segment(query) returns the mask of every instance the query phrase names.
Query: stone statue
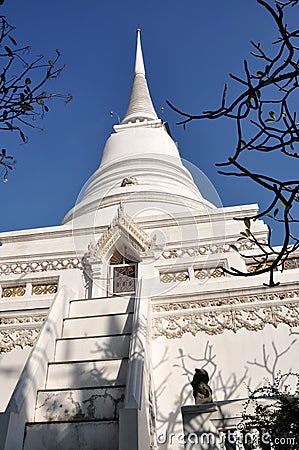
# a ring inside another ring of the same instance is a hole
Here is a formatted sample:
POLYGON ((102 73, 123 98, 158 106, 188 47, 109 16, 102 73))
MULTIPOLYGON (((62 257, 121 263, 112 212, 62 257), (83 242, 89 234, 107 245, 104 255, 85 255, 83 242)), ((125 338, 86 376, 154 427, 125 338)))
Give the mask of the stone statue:
POLYGON ((212 391, 209 385, 208 384, 209 380, 209 376, 206 370, 204 369, 200 369, 196 368, 194 376, 192 381, 191 384, 193 388, 193 395, 195 400, 195 404, 199 404, 208 403, 212 402, 212 391))
POLYGON ((138 183, 138 181, 136 177, 130 176, 132 177, 128 177, 124 178, 121 184, 121 188, 122 187, 130 185, 137 185, 138 183))

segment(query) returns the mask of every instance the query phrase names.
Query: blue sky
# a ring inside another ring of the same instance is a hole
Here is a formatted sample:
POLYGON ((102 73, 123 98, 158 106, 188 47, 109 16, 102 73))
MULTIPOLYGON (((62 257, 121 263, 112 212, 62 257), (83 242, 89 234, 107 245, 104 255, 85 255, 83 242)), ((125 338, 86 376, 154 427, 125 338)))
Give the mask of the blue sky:
MULTIPOLYGON (((184 130, 174 124, 178 117, 166 107, 166 99, 189 112, 197 112, 218 106, 224 83, 230 81, 232 96, 235 88, 228 78, 228 72, 242 74, 242 61, 250 54, 250 39, 269 44, 277 35, 269 16, 254 0, 216 0, 212 1, 190 0, 154 0, 74 1, 6 0, 0 11, 16 29, 14 36, 20 44, 30 44, 32 56, 44 54, 47 60, 53 58, 56 47, 62 53, 61 61, 67 65, 60 78, 47 86, 52 92, 71 93, 74 99, 67 105, 59 101, 51 101, 50 111, 41 125, 45 128, 44 132, 28 130, 29 144, 23 145, 10 135, 1 135, 2 144, 12 151, 18 161, 8 183, 0 183, 2 202, 0 231, 58 225, 66 213, 74 204, 82 186, 99 165, 102 149, 115 121, 109 115, 110 109, 123 116, 128 102, 133 74, 136 28, 142 28, 142 41, 148 82, 154 105, 160 117, 169 122, 174 140, 178 141, 182 157, 199 167, 211 180, 225 206, 258 202, 263 206, 267 198, 250 183, 218 175, 214 163, 224 161, 233 151, 235 143, 235 126, 230 120, 193 122, 184 130)), ((271 171, 282 170, 279 160, 275 157, 270 167, 265 159, 263 163, 271 171)))

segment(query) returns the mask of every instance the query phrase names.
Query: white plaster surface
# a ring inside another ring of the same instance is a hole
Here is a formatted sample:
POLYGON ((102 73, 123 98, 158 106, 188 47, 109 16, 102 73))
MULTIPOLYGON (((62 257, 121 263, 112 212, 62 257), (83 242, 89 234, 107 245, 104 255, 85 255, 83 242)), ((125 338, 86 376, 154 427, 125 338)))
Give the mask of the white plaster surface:
POLYGON ((127 314, 119 314, 108 316, 102 316, 79 318, 71 318, 64 321, 63 333, 63 337, 92 336, 99 336, 115 334, 127 333, 131 331, 132 315, 131 313, 127 314))
POLYGON ((112 310, 114 314, 120 313, 133 312, 134 302, 134 298, 123 296, 122 297, 108 298, 101 299, 79 300, 72 301, 70 304, 70 311, 69 315, 72 317, 83 317, 87 316, 111 314, 112 310))
POLYGON ((137 32, 137 36, 134 79, 129 103, 129 104, 124 118, 121 123, 135 122, 134 121, 146 119, 157 119, 156 113, 152 104, 145 76, 145 70, 142 51, 141 42, 140 31, 138 28, 137 32))
POLYGON ((94 422, 62 423, 51 423, 27 425, 25 444, 23 450, 75 450, 97 450, 101 449, 110 450, 118 450, 118 423, 115 421, 107 421, 103 422, 94 422))
POLYGON ((16 385, 22 370, 25 364, 32 347, 26 347, 22 349, 18 347, 7 353, 0 354, 0 384, 1 388, 0 401, 0 412, 5 411, 7 405, 9 401, 14 388, 16 385))
POLYGON ((117 420, 119 409, 123 407, 124 399, 124 387, 108 387, 106 388, 85 389, 77 390, 47 391, 39 391, 37 401, 35 417, 35 421, 55 421, 78 420, 117 420))
MULTIPOLYGON (((191 382, 196 368, 205 368, 210 376, 209 384, 213 392, 213 400, 232 400, 248 397, 248 387, 254 389, 261 385, 266 377, 271 381, 280 369, 284 373, 296 370, 299 351, 298 330, 289 328, 286 324, 281 324, 276 329, 271 325, 267 325, 264 330, 255 332, 242 329, 235 333, 229 331, 216 335, 207 335, 201 332, 193 336, 189 333, 184 334, 180 339, 168 339, 161 337, 153 341, 153 354, 154 380, 157 391, 157 433, 162 435, 173 433, 177 436, 183 431, 181 414, 180 410, 182 406, 194 404, 191 382)), ((182 445, 173 437, 173 443, 168 442, 158 447, 162 450, 172 450, 183 449, 182 445)))
POLYGON ((128 356, 130 341, 130 335, 118 335, 116 336, 94 337, 81 338, 61 339, 56 342, 56 347, 55 360, 56 362, 68 360, 68 361, 102 359, 106 360, 111 359, 120 358, 128 356))
POLYGON ((91 387, 118 385, 122 385, 126 383, 127 363, 127 359, 120 359, 118 360, 96 361, 84 362, 50 363, 48 370, 48 376, 46 386, 47 389, 51 389, 91 387))

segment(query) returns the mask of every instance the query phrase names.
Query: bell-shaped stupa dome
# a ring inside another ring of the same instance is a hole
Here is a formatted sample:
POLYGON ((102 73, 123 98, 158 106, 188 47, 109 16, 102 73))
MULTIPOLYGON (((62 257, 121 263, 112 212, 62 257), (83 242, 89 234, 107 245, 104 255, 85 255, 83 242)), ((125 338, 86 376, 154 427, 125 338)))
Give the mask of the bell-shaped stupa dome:
POLYGON ((183 165, 177 146, 169 134, 167 126, 158 118, 151 99, 146 78, 141 44, 140 31, 138 28, 134 77, 129 103, 124 117, 120 124, 114 126, 114 131, 108 139, 104 148, 101 163, 84 188, 76 205, 65 217, 63 223, 79 219, 87 224, 109 223, 114 214, 121 200, 133 215, 147 215, 182 212, 187 208, 193 211, 206 210, 214 207, 211 203, 204 199, 196 186, 190 173, 183 165))

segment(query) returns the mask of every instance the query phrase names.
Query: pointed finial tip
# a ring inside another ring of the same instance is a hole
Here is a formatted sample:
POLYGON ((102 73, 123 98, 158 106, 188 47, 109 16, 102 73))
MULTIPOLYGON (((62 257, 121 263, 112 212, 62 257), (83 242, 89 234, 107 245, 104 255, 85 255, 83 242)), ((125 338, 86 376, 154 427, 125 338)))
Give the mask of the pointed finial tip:
POLYGON ((141 33, 141 28, 137 28, 136 32, 137 30, 137 33, 141 33))

